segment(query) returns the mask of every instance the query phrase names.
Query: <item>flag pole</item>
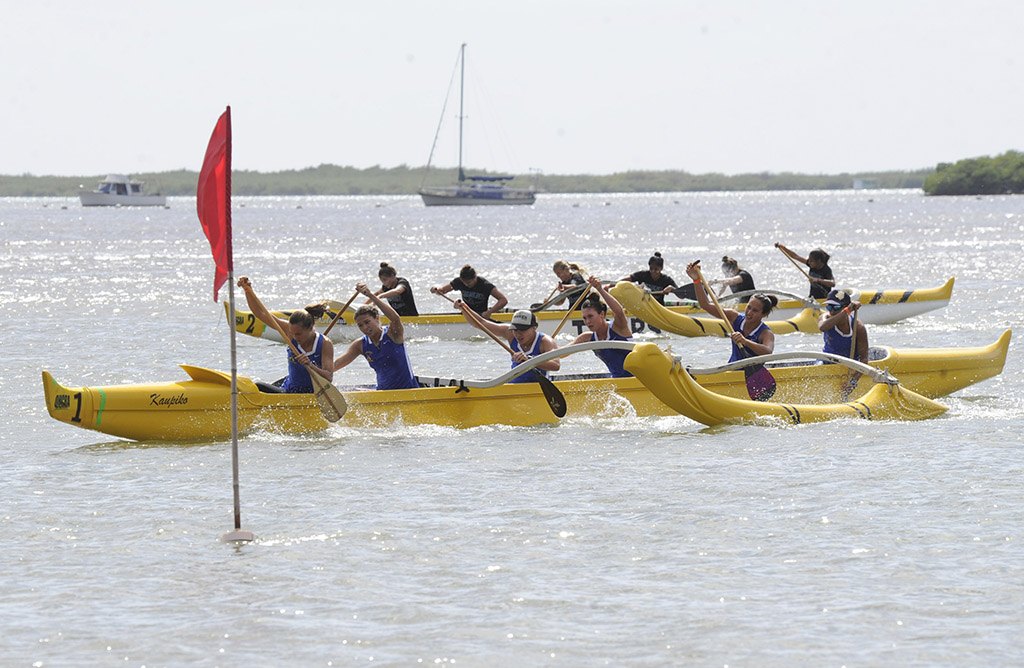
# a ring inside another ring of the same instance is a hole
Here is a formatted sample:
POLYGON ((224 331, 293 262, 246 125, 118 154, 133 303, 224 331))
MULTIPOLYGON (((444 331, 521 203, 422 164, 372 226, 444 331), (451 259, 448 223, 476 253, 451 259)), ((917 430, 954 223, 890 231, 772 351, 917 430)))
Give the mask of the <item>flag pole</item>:
POLYGON ((232 454, 232 476, 234 523, 234 530, 222 535, 222 541, 237 543, 252 542, 255 538, 254 533, 241 529, 238 440, 238 403, 236 334, 235 319, 236 315, 235 302, 231 224, 231 165, 232 143, 230 115, 230 105, 226 109, 227 121, 225 185, 225 208, 224 215, 228 232, 227 239, 229 312, 231 375, 231 418, 232 454))

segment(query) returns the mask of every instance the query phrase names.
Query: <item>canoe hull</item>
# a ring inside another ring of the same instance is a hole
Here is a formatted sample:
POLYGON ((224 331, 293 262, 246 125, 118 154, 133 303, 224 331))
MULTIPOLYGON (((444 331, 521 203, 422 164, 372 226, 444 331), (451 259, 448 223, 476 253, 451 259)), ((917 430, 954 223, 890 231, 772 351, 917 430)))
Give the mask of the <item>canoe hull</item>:
MULTIPOLYGON (((149 441, 193 441, 222 440, 230 437, 230 376, 221 372, 182 365, 193 378, 176 382, 96 387, 64 387, 46 371, 42 373, 47 409, 54 420, 130 440, 149 441)), ((363 390, 343 392, 349 408, 338 424, 353 427, 381 427, 396 424, 427 424, 464 428, 488 425, 531 426, 558 422, 536 384, 507 384, 492 388, 429 387, 392 391, 363 390)), ((239 433, 266 431, 293 434, 312 434, 329 428, 311 394, 262 393, 248 377, 238 377, 239 433)), ((591 378, 558 382, 572 415, 667 415, 671 412, 636 379, 591 378)))

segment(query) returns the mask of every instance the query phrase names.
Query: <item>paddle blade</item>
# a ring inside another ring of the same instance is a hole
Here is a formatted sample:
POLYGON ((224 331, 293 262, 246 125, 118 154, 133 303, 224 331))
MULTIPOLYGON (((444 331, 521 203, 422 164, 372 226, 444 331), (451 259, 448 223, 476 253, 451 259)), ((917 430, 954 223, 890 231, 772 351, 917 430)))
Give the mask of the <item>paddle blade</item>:
POLYGON ((560 390, 555 386, 551 380, 538 374, 539 382, 543 394, 552 412, 556 417, 561 418, 565 416, 567 412, 567 405, 564 396, 560 390))
POLYGON ((311 372, 310 374, 314 388, 314 395, 323 416, 326 420, 333 423, 341 419, 347 410, 347 403, 340 391, 328 381, 318 374, 311 372))
POLYGON ((745 378, 748 394, 753 401, 767 401, 775 394, 776 388, 776 382, 773 376, 764 365, 756 365, 758 366, 746 367, 744 370, 745 378))

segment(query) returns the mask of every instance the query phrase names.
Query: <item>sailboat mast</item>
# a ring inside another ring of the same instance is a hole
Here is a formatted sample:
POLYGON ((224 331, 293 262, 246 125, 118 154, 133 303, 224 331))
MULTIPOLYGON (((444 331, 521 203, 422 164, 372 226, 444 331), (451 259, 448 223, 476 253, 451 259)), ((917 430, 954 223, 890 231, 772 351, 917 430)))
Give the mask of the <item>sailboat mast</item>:
POLYGON ((463 124, 464 116, 463 112, 465 56, 466 43, 462 43, 460 53, 460 97, 459 120, 459 139, 458 162, 458 181, 461 183, 466 179, 463 171, 463 124))

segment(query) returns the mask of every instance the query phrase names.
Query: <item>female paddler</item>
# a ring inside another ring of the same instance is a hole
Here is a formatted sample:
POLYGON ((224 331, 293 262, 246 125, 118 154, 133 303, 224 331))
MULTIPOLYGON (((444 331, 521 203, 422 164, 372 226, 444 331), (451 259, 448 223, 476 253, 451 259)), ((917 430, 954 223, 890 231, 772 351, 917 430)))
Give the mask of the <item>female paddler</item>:
MULTIPOLYGON (((512 352, 511 359, 511 368, 514 368, 534 357, 557 348, 556 342, 549 336, 538 331, 536 316, 528 310, 519 310, 515 312, 509 324, 496 323, 482 318, 477 318, 463 311, 461 300, 457 300, 456 305, 470 324, 478 328, 489 332, 497 337, 507 339, 512 352)), ((548 372, 560 370, 560 360, 556 358, 543 363, 531 370, 509 381, 511 383, 539 382, 537 375, 547 376, 548 372)))
POLYGON ((729 362, 745 359, 752 356, 769 355, 774 351, 775 335, 763 320, 779 302, 775 296, 756 294, 748 300, 744 314, 732 309, 722 308, 720 314, 718 309, 709 299, 701 282, 698 262, 689 263, 686 270, 687 274, 693 281, 697 299, 702 309, 714 316, 728 320, 732 326, 732 352, 729 362))
POLYGON ((313 393, 313 385, 309 373, 316 373, 330 382, 333 378, 332 360, 334 351, 332 342, 314 329, 314 316, 307 310, 298 310, 291 313, 288 320, 278 318, 270 313, 254 293, 250 280, 245 276, 241 276, 237 282, 238 287, 243 288, 248 306, 254 315, 269 326, 273 326, 271 321, 276 321, 282 330, 290 335, 292 342, 301 353, 298 357, 288 347, 288 375, 284 380, 281 389, 262 383, 257 384, 264 391, 283 391, 289 393, 313 393))
POLYGON ((404 343, 404 328, 400 316, 389 303, 375 295, 365 283, 357 283, 355 290, 366 296, 376 307, 368 305, 361 306, 355 313, 355 322, 363 337, 353 341, 341 356, 334 360, 334 372, 342 369, 361 355, 376 372, 376 389, 381 390, 409 389, 418 387, 404 343), (389 324, 381 327, 378 309, 389 319, 389 324))
MULTIPOLYGON (((590 295, 581 305, 581 313, 583 321, 590 331, 580 334, 572 343, 577 344, 595 341, 631 341, 632 338, 628 319, 621 304, 607 291, 598 278, 592 275, 588 279, 589 286, 601 296, 590 295), (610 324, 606 319, 608 309, 612 310, 613 318, 610 324)), ((629 350, 610 349, 592 351, 605 364, 613 378, 633 376, 622 367, 629 350)))
POLYGON ((833 289, 829 293, 825 302, 826 312, 819 317, 818 326, 823 335, 824 343, 823 351, 854 359, 866 364, 868 360, 868 334, 865 325, 857 319, 855 314, 861 306, 860 302, 853 301, 849 293, 841 289, 833 289))

